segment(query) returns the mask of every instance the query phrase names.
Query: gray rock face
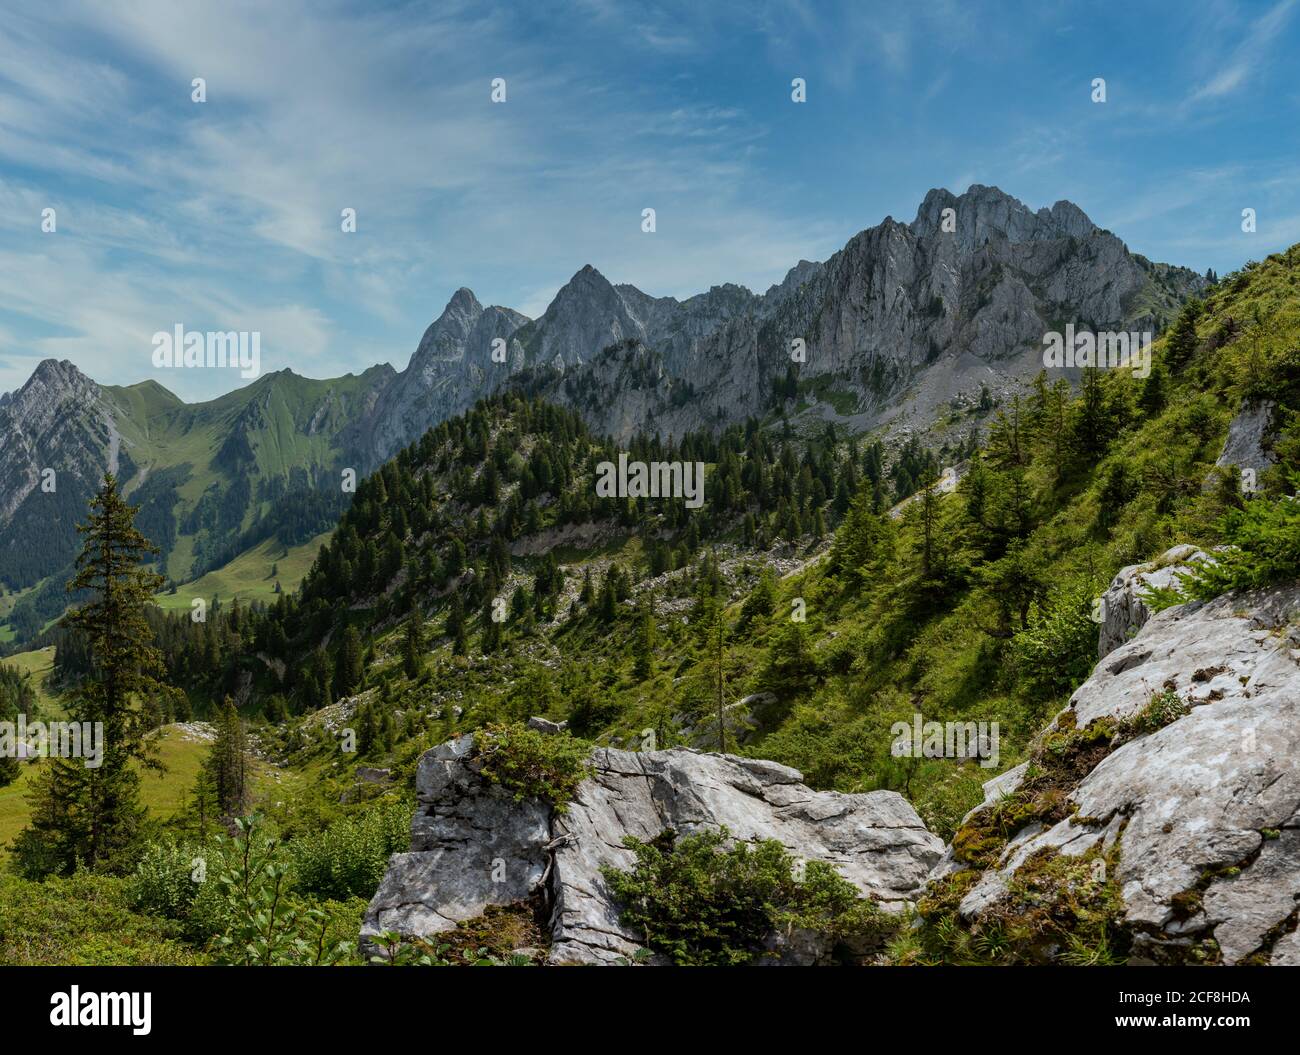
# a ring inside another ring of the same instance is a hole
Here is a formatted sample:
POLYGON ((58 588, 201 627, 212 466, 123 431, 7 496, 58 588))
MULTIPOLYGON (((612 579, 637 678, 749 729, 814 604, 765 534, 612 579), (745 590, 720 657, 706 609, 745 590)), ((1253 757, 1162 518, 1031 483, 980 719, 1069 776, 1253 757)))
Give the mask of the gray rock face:
MULTIPOLYGON (((985 872, 960 904, 962 916, 974 920, 998 900, 1015 870, 1035 851, 1051 846, 1068 855, 1082 854, 1100 842, 1119 845, 1117 881, 1124 901, 1126 918, 1149 948, 1213 935, 1229 965, 1253 954, 1288 963, 1296 955, 1292 939, 1267 949, 1266 935, 1289 922, 1300 905, 1300 767, 1295 766, 1300 733, 1300 584, 1268 591, 1229 594, 1208 603, 1188 603, 1153 615, 1134 638, 1109 653, 1069 702, 1079 728, 1100 717, 1126 718, 1144 709, 1154 695, 1170 687, 1191 707, 1190 713, 1148 735, 1127 742, 1101 760, 1069 794, 1077 814, 1048 828, 1029 827, 1012 838, 997 866, 985 872), (1202 891, 1203 912, 1178 920, 1174 898, 1195 890, 1202 891)), ((948 874, 958 866, 949 852, 935 875, 948 874)), ((1004 774, 996 790, 1008 791, 1019 778, 1004 774)))
POLYGON ((1150 616, 1150 611, 1141 598, 1145 590, 1178 586, 1178 573, 1186 572, 1193 563, 1206 559, 1206 555, 1195 547, 1183 545, 1172 548, 1155 561, 1122 568, 1101 598, 1098 658, 1103 659, 1140 629, 1150 616))
POLYGON ((1224 449, 1215 464, 1219 466, 1235 466, 1243 470, 1253 470, 1257 475, 1273 465, 1277 459, 1267 444, 1271 436, 1273 419, 1276 408, 1275 402, 1265 400, 1243 406, 1230 423, 1224 449))
MULTIPOLYGON (((802 784, 799 772, 774 763, 680 749, 642 753, 600 749, 593 753, 594 776, 583 783, 566 813, 554 815, 539 801, 521 802, 487 783, 474 771, 471 736, 430 750, 422 757, 416 781, 420 807, 413 823, 412 853, 396 855, 368 910, 362 932, 363 942, 386 929, 417 937, 439 933, 491 906, 527 898, 545 882, 553 905, 551 963, 609 963, 636 953, 642 942, 621 924, 601 874, 602 865, 629 867, 635 858, 621 843, 627 834, 648 840, 668 828, 684 833, 725 825, 738 840, 779 839, 798 859, 829 861, 863 893, 895 909, 916 895, 943 847, 899 794, 884 791, 852 795, 812 791, 802 784)), ((794 936, 774 948, 780 963, 816 962, 830 953, 810 935, 794 936)))
POLYGON ((541 883, 547 863, 546 847, 550 840, 550 809, 537 800, 516 803, 510 793, 478 776, 470 761, 473 745, 472 735, 433 748, 421 757, 416 778, 418 808, 412 822, 412 852, 393 855, 381 885, 369 904, 361 932, 362 946, 373 951, 373 937, 387 930, 410 936, 431 936, 454 928, 458 922, 479 917, 487 906, 506 904, 529 897, 541 883))
POLYGON ((910 805, 895 792, 848 795, 808 790, 797 771, 774 763, 679 749, 645 753, 599 750, 595 754, 596 776, 584 785, 568 813, 556 819, 556 834, 569 837, 555 851, 555 912, 551 963, 601 963, 632 954, 641 946, 637 936, 622 927, 599 872, 603 865, 630 868, 635 856, 620 844, 626 834, 647 840, 669 827, 684 833, 725 825, 735 838, 751 841, 777 839, 799 857, 829 862, 865 894, 896 907, 917 894, 918 884, 942 851, 942 843, 926 829, 910 805))
POLYGON ((471 291, 462 287, 453 296, 438 319, 428 327, 407 368, 384 388, 369 415, 355 423, 349 438, 355 449, 366 451, 369 465, 378 465, 434 425, 467 409, 477 400, 492 393, 524 365, 524 354, 512 336, 528 321, 527 317, 510 309, 494 306, 484 308, 471 291), (504 340, 504 362, 493 358, 493 341, 504 340))
POLYGON ((856 430, 909 423, 923 428, 954 399, 977 399, 982 385, 1006 393, 1042 369, 1042 334, 1067 320, 1082 328, 1146 330, 1175 316, 1182 300, 1204 288, 1200 275, 1132 255, 1115 235, 1096 227, 1075 205, 1065 201, 1035 212, 997 188, 974 185, 961 195, 933 189, 910 225, 888 219, 860 233, 823 264, 801 261, 761 296, 729 283, 682 301, 611 283, 589 264, 571 278, 540 318, 530 321, 506 308, 483 308, 468 290, 459 291, 426 335, 409 368, 394 380, 361 434, 372 437, 374 458, 386 457, 450 414, 457 413, 527 369, 531 388, 549 400, 575 407, 595 431, 625 438, 641 430, 676 435, 760 415, 769 407, 773 380, 785 376, 794 338, 804 340, 806 355, 798 370, 802 381, 818 380, 837 394, 834 403, 818 403, 816 414, 845 421, 856 430), (509 363, 490 364, 487 345, 497 336, 509 341, 509 363), (955 231, 944 231, 944 210, 955 211, 955 231))
POLYGON ((68 361, 46 360, 40 363, 27 383, 0 403, 0 478, 6 485, 0 489, 0 526, 9 519, 39 484, 41 470, 48 467, 93 487, 106 468, 116 461, 115 430, 111 407, 100 387, 68 361))

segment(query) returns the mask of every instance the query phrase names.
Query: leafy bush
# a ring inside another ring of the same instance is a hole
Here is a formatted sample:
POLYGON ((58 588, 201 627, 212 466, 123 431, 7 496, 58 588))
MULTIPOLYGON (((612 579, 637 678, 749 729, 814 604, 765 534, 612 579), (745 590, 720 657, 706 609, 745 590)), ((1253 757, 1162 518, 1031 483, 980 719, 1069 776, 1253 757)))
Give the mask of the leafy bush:
POLYGON ((207 958, 179 942, 179 927, 171 921, 144 915, 132 909, 124 879, 81 872, 69 877, 53 876, 39 883, 0 873, 0 966, 31 965, 87 966, 189 965, 205 963, 207 958))
POLYGON ((373 859, 386 829, 402 811, 395 804, 389 811, 379 810, 345 827, 342 821, 301 849, 268 836, 260 821, 253 818, 238 819, 234 838, 221 835, 202 843, 157 842, 149 846, 124 888, 125 900, 135 909, 174 923, 177 933, 192 945, 209 947, 216 962, 234 964, 333 964, 351 956, 350 938, 359 926, 365 902, 349 893, 349 887, 374 868, 373 859), (320 891, 339 900, 306 901, 297 890, 297 866, 303 862, 320 891), (340 875, 333 883, 319 882, 318 868, 327 868, 330 860, 339 861, 340 875))
POLYGON ((196 871, 203 863, 203 855, 198 844, 181 844, 174 841, 150 843, 143 853, 134 873, 128 878, 125 888, 127 897, 131 904, 140 911, 174 920, 184 920, 189 914, 200 888, 196 871))
POLYGON ((221 894, 228 919, 227 928, 212 940, 213 957, 219 964, 272 966, 293 965, 332 965, 349 959, 354 954, 351 942, 330 940, 330 917, 321 907, 308 906, 289 895, 289 869, 280 858, 277 839, 260 834, 255 818, 237 819, 235 837, 219 836, 216 841, 222 867, 208 880, 221 894))
POLYGON ((548 735, 517 722, 489 724, 475 733, 476 756, 484 777, 512 791, 517 801, 532 797, 542 798, 562 813, 575 795, 579 784, 591 774, 588 759, 590 744, 567 735, 548 735))
POLYGON ((729 847, 730 835, 726 827, 681 837, 670 828, 647 843, 630 836, 623 843, 636 854, 636 865, 630 873, 606 865, 602 873, 621 906, 622 921, 645 934, 647 947, 667 955, 680 965, 740 965, 750 963, 762 952, 765 940, 775 931, 798 928, 815 931, 841 941, 859 943, 879 938, 891 928, 876 905, 861 898, 856 888, 825 862, 808 861, 802 881, 794 876, 795 861, 777 840, 766 840, 753 845, 740 841, 729 847))
POLYGON ((1032 690, 1042 698, 1054 698, 1067 695, 1087 678, 1096 662, 1098 629, 1090 614, 1096 585, 1084 578, 1076 578, 1056 593, 1040 608, 1028 627, 1016 633, 1013 640, 1017 667, 1032 690))
POLYGON ((390 856, 409 848, 412 805, 409 801, 399 800, 380 804, 359 817, 349 817, 335 822, 322 832, 296 839, 287 844, 288 857, 292 865, 295 890, 328 898, 371 897, 382 879, 390 856))

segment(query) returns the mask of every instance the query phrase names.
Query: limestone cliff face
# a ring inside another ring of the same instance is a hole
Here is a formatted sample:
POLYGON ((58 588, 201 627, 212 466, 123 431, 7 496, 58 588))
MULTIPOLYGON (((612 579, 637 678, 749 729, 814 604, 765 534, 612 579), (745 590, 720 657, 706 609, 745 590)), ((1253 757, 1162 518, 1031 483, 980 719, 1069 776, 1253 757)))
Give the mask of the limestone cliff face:
MULTIPOLYGON (((1026 863, 1044 852, 1076 857, 1101 849, 1111 855, 1101 879, 1115 883, 1133 939, 1132 960, 1220 959, 1225 963, 1300 964, 1300 768, 1294 763, 1300 748, 1300 584, 1270 590, 1227 594, 1208 603, 1192 602, 1150 615, 1131 638, 1110 649, 1053 724, 1054 731, 1130 722, 1160 697, 1166 702, 1166 719, 1128 733, 1069 789, 1064 818, 1052 823, 1032 822, 1011 833, 995 862, 984 869, 960 902, 959 915, 973 926, 997 910, 1026 863)), ((1022 786, 1027 772, 1023 764, 986 785, 986 804, 966 821, 1022 786)), ((957 848, 961 833, 931 878, 951 877, 972 866, 957 848)), ((1120 574, 1110 592, 1141 589, 1137 576, 1120 574)), ((1180 549, 1156 564, 1172 568, 1190 556, 1180 549)))
POLYGON ((482 308, 469 290, 459 290, 366 426, 377 458, 385 457, 429 426, 522 375, 530 390, 579 409, 594 429, 624 437, 642 429, 678 435, 763 414, 773 407, 773 382, 785 377, 795 339, 805 342, 798 378, 823 398, 812 412, 863 429, 881 424, 923 428, 952 400, 977 400, 984 385, 996 395, 1010 391, 1041 368, 1042 334, 1070 323, 1095 330, 1155 330, 1175 315, 1183 299, 1203 289, 1203 279, 1188 270, 1147 262, 1068 201, 1035 211, 996 188, 976 185, 961 195, 931 190, 910 225, 889 219, 859 234, 825 263, 800 262, 762 296, 728 283, 683 301, 648 295, 630 285, 614 285, 590 264, 575 274, 539 319, 529 321, 505 308, 482 308), (488 346, 493 336, 509 341, 507 362, 492 362, 488 346))
POLYGON ((40 363, 26 385, 0 399, 0 471, 0 524, 6 522, 40 484, 40 470, 51 467, 68 474, 69 480, 83 478, 93 485, 106 468, 113 467, 118 453, 113 408, 98 385, 67 361, 46 360, 40 363))
POLYGON ((363 452, 365 468, 377 466, 436 424, 464 411, 480 398, 496 389, 524 364, 522 349, 513 336, 528 320, 522 314, 498 306, 484 307, 470 290, 462 288, 455 293, 440 316, 426 330, 405 371, 394 377, 382 391, 369 413, 355 422, 347 433, 346 446, 363 452), (503 355, 493 356, 493 342, 501 339, 503 355))

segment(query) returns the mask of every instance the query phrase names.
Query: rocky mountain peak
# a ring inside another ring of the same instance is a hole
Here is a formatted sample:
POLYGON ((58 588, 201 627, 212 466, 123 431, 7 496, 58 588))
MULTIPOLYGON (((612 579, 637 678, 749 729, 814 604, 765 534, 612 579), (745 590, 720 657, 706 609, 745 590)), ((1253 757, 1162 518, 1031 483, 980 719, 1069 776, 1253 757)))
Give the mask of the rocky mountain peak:
POLYGON ((764 294, 764 300, 771 301, 782 299, 809 280, 821 268, 821 264, 804 259, 800 259, 796 265, 789 270, 781 283, 770 286, 764 294))
POLYGON ((452 296, 444 309, 443 317, 450 315, 476 315, 484 309, 471 289, 460 286, 452 296))
POLYGON ((0 408, 19 428, 35 420, 44 420, 72 401, 83 404, 94 403, 100 396, 100 387, 67 360, 46 359, 39 362, 24 385, 0 400, 0 408))
POLYGON ((1080 207, 1067 200, 1062 200, 1055 203, 1050 210, 1040 210, 1039 216, 1049 218, 1052 226, 1063 235, 1080 238, 1088 237, 1099 230, 1080 207))
POLYGON ((50 393, 78 391, 97 387, 93 381, 79 370, 70 360, 44 359, 39 363, 26 383, 19 391, 19 395, 30 392, 46 392, 50 393))
POLYGON ((645 326, 629 304, 628 299, 589 263, 576 273, 556 295, 544 314, 530 328, 531 332, 522 338, 533 362, 552 364, 565 368, 583 364, 605 347, 627 339, 646 339, 645 326))
POLYGON ((430 361, 442 361, 459 359, 463 355, 464 343, 483 312, 483 307, 471 290, 462 286, 452 295, 442 313, 426 330, 411 360, 410 369, 417 369, 430 361))
POLYGON ((1042 235, 1044 222, 1041 213, 1037 215, 1021 202, 996 187, 974 184, 959 196, 943 188, 932 189, 926 196, 911 227, 912 232, 922 239, 942 234, 952 234, 960 250, 973 251, 992 240, 1016 244, 1030 241, 1042 235), (943 231, 944 211, 954 209, 955 231, 943 231))
POLYGON ((574 298, 593 295, 606 299, 618 296, 618 292, 605 276, 590 263, 578 270, 559 291, 553 301, 551 307, 574 298))

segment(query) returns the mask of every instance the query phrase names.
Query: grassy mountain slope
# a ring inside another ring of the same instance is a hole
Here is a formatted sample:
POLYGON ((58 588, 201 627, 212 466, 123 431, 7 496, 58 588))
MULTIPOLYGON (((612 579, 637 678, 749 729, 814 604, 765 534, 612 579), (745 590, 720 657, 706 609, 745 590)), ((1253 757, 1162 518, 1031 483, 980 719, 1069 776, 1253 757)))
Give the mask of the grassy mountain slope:
POLYGON ((176 593, 166 592, 157 596, 157 604, 164 610, 189 609, 193 600, 199 597, 209 602, 215 595, 225 603, 237 598, 245 602, 272 602, 278 594, 277 583, 281 592, 294 590, 311 566, 321 546, 330 536, 326 531, 298 546, 286 546, 275 538, 267 539, 241 553, 228 563, 176 589, 176 593))
MULTIPOLYGON (((160 760, 166 768, 161 772, 145 771, 141 779, 141 802, 155 819, 164 820, 173 817, 185 807, 188 795, 193 786, 208 743, 179 726, 171 725, 158 730, 154 735, 160 760)), ((42 762, 24 764, 20 777, 11 784, 0 788, 0 857, 4 854, 5 845, 26 826, 31 813, 27 795, 35 770, 42 762)), ((256 766, 256 781, 270 780, 266 767, 256 766)))
MULTIPOLYGON (((265 375, 246 387, 206 403, 185 404, 156 381, 101 389, 118 437, 119 474, 129 500, 140 506, 139 525, 160 550, 159 568, 175 583, 187 583, 274 539, 291 548, 303 546, 334 522, 348 499, 341 486, 341 469, 358 466, 341 435, 392 372, 389 367, 376 367, 364 373, 331 380, 306 379, 285 371, 265 375)), ((3 549, 14 556, 0 571, 11 597, 0 603, 0 633, 8 640, 30 641, 64 610, 68 600, 63 588, 76 543, 71 527, 78 515, 71 512, 59 519, 67 535, 38 566, 21 558, 49 529, 48 494, 32 493, 0 532, 3 549)), ((55 495, 80 493, 70 477, 55 495)), ((242 578, 244 566, 223 575, 242 578)), ((242 564, 261 560, 255 551, 242 564)))

